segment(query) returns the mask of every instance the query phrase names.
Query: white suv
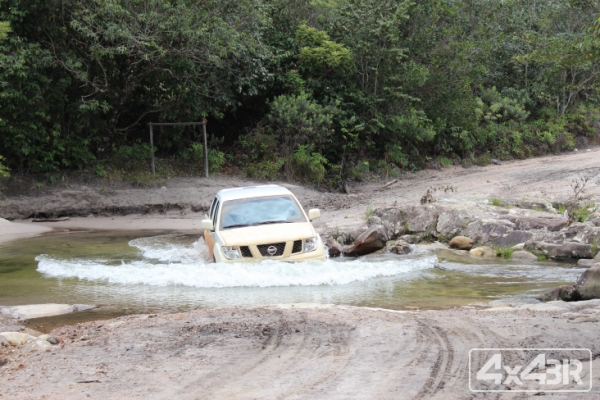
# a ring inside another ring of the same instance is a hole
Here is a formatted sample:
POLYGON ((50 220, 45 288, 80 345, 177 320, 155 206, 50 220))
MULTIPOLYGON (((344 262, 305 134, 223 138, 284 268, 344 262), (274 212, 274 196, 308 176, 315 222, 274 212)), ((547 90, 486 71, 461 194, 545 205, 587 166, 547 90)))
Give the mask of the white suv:
POLYGON ((326 260, 324 245, 310 221, 320 217, 320 210, 312 209, 306 214, 295 197, 288 189, 275 185, 260 186, 226 189, 219 191, 212 202, 209 213, 202 222, 204 237, 214 262, 248 262, 268 259, 289 261, 326 260))

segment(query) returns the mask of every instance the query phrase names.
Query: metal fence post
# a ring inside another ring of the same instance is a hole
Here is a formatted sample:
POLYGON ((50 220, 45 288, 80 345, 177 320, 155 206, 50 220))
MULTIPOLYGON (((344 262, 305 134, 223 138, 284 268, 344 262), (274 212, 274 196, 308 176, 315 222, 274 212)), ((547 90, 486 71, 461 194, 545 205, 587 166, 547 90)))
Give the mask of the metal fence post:
POLYGON ((155 175, 155 161, 153 143, 153 127, 152 123, 149 123, 150 138, 151 150, 151 164, 152 174, 155 175))
POLYGON ((206 120, 204 120, 202 125, 203 127, 204 150, 204 167, 205 177, 207 178, 209 177, 209 173, 208 168, 209 168, 208 161, 208 154, 207 141, 206 124, 206 120))

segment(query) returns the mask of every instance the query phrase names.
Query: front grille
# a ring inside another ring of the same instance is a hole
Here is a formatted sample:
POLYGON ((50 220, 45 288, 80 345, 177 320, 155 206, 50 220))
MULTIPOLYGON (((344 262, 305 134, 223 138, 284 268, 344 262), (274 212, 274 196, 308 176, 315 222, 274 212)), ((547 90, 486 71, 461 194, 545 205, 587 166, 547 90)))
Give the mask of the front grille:
POLYGON ((251 258, 253 257, 251 252, 248 246, 241 246, 240 249, 242 256, 247 258, 251 258))
POLYGON ((285 248, 285 243, 274 243, 276 244, 272 244, 258 245, 257 247, 260 253, 263 257, 268 257, 279 256, 283 255, 285 248), (272 247, 270 246, 274 246, 276 248, 276 252, 272 255, 268 252, 268 248, 272 247))
POLYGON ((302 240, 295 240, 293 244, 292 254, 297 253, 302 251, 302 240))

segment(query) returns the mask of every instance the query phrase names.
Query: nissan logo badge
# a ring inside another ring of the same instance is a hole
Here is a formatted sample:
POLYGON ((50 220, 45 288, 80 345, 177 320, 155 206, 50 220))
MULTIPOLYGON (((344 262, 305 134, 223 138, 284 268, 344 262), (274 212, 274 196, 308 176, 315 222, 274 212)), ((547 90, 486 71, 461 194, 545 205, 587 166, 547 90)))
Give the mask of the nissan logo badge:
POLYGON ((267 249, 267 253, 268 251, 269 255, 273 256, 277 252, 277 248, 274 246, 269 246, 267 249))

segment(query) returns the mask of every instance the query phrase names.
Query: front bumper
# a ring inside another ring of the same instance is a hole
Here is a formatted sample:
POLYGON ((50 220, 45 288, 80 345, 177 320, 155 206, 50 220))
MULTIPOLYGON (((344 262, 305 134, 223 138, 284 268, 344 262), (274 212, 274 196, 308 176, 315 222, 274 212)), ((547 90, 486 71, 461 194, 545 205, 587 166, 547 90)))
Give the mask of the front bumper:
POLYGON ((301 251, 299 252, 293 253, 294 247, 294 241, 285 242, 285 249, 281 255, 270 256, 261 254, 260 247, 256 245, 238 246, 241 247, 246 247, 251 254, 250 256, 246 250, 246 255, 236 259, 229 259, 224 256, 221 250, 221 246, 217 244, 215 245, 214 252, 216 262, 237 263, 245 263, 260 262, 266 260, 271 260, 291 262, 299 262, 313 260, 325 261, 326 257, 324 245, 321 239, 319 237, 317 248, 313 251, 305 253, 301 251))

